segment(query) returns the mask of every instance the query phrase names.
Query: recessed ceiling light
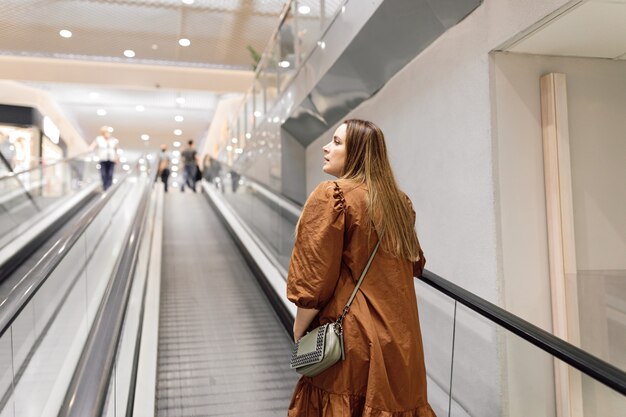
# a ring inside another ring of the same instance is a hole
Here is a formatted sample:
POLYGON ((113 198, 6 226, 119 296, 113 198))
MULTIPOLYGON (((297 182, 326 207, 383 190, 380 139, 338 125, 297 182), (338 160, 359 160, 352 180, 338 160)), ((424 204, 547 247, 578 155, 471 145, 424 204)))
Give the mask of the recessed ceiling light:
POLYGON ((174 141, 173 144, 174 147, 180 147, 181 145, 182 144, 178 141, 174 141))
POLYGON ((180 38, 178 42, 181 46, 186 47, 190 45, 191 43, 191 41, 189 39, 185 38, 180 38))
POLYGON ((136 57, 135 56, 135 52, 132 50, 125 50, 123 54, 127 57, 130 58, 136 57))
POLYGON ((249 132, 245 134, 246 139, 250 139, 252 137, 251 132, 250 134, 249 132))
POLYGON ((257 110, 258 111, 256 111, 253 113, 255 118, 256 116, 257 118, 262 116, 262 113, 261 112, 257 110))
POLYGON ((279 62, 279 66, 283 68, 287 68, 290 67, 290 62, 285 60, 279 62))
POLYGON ((235 137, 234 137, 231 139, 232 143, 237 143, 238 141, 239 140, 235 137))
POLYGON ((182 4, 183 3, 187 5, 190 5, 194 3, 195 0, 182 0, 182 4))
POLYGON ((100 96, 100 94, 96 92, 91 92, 89 95, 90 98, 96 100, 94 99, 98 99, 100 96))
POLYGON ((101 116, 105 116, 107 113, 105 109, 98 109, 96 113, 97 113, 97 115, 101 116))
POLYGON ((146 141, 150 139, 150 136, 147 134, 142 134, 141 137, 142 140, 146 141))
POLYGON ((178 129, 175 129, 173 133, 174 133, 174 135, 178 136, 182 135, 182 130, 178 129))
POLYGON ((302 5, 298 7, 298 12, 303 15, 308 14, 310 13, 311 9, 309 6, 305 5, 302 5))
POLYGON ((183 97, 177 97, 176 99, 176 103, 179 104, 184 104, 185 102, 185 98, 183 97))
POLYGON ((68 30, 64 29, 62 30, 60 30, 59 35, 64 38, 71 38, 72 36, 72 32, 68 30))
POLYGON ((145 109, 146 108, 142 105, 138 105, 134 108, 136 108, 136 111, 141 112, 143 112, 145 109))
POLYGON ((176 115, 174 118, 175 121, 178 122, 182 122, 184 121, 184 117, 181 115, 176 115))
POLYGON ((233 147, 230 145, 229 145, 226 147, 227 151, 232 151, 233 147))

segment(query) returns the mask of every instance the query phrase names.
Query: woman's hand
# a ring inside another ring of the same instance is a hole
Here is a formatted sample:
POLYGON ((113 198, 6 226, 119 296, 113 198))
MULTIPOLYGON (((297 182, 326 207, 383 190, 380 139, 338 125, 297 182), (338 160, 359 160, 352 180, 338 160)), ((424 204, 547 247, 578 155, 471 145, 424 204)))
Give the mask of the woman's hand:
POLYGON ((302 333, 297 331, 295 323, 294 321, 293 332, 294 338, 294 342, 297 343, 300 338, 305 335, 302 333))
POLYGON ((305 309, 298 307, 294 324, 293 328, 294 342, 296 342, 305 334, 306 330, 309 326, 315 317, 320 311, 316 309, 305 309))

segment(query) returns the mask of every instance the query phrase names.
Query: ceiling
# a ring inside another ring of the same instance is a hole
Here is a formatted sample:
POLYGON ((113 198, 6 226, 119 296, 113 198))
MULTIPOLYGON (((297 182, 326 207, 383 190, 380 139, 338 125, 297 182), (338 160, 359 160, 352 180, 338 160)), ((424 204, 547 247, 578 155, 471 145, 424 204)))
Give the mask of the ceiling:
POLYGON ((286 0, 0 0, 0 78, 18 80, 30 86, 48 91, 88 142, 103 124, 112 126, 123 147, 140 149, 187 138, 200 139, 207 130, 219 98, 225 94, 245 91, 250 84, 240 82, 251 78, 252 60, 248 46, 262 52, 278 24, 278 20, 286 0), (60 37, 60 30, 69 30, 73 35, 68 38, 60 37), (181 38, 189 39, 190 45, 185 47, 178 44, 181 38), (145 73, 150 82, 144 83, 137 74, 145 73), (125 50, 133 50, 134 58, 124 56, 125 50), (229 90, 228 76, 237 80, 229 90), (183 115, 184 122, 175 122, 175 115, 183 115), (173 135, 174 129, 182 129, 182 136, 173 135), (148 143, 141 139, 142 133, 150 136, 148 143), (100 109, 107 111, 104 117, 95 113, 100 109), (186 99, 183 104, 175 102, 178 96, 186 99), (136 106, 144 106, 143 111, 137 111, 136 106))
POLYGON ((511 43, 505 50, 512 52, 559 56, 602 58, 620 60, 626 60, 626 0, 586 0, 578 3, 564 12, 548 18, 528 33, 511 43))

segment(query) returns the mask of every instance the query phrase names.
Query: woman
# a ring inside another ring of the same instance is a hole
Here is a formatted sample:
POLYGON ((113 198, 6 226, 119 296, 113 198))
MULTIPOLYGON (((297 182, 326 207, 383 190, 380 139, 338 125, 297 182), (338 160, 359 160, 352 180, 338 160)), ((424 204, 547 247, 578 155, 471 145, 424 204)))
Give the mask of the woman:
POLYGON ((302 416, 349 417, 361 416, 382 417, 435 417, 427 400, 426 377, 413 276, 420 276, 425 262, 414 228, 415 216, 409 198, 398 189, 388 159, 382 131, 373 123, 360 120, 347 120, 336 130, 330 143, 324 146, 324 171, 339 180, 322 182, 312 193, 304 207, 297 229, 297 235, 289 269, 287 290, 288 298, 298 306, 293 332, 295 341, 318 325, 335 321, 341 313, 380 236, 381 244, 343 323, 346 358, 315 377, 302 377, 297 384, 288 413, 290 417, 302 416))

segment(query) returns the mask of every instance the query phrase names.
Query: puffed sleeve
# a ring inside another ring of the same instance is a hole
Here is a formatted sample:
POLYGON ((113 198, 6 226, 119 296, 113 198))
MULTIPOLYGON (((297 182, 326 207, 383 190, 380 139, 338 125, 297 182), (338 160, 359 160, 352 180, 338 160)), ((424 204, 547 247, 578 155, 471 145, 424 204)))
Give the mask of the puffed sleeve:
MULTIPOLYGON (((416 237, 418 244, 418 249, 419 259, 413 262, 413 277, 420 277, 422 274, 424 266, 426 262, 419 240, 416 233, 416 237)), ((405 195, 406 200, 411 210, 412 214, 413 224, 415 224, 416 218, 416 213, 413 207, 413 205, 409 197, 405 195)))
POLYGON ((294 248, 292 254, 288 272, 287 293, 288 299, 299 307, 310 309, 321 309, 333 295, 340 273, 343 248, 345 215, 345 199, 337 183, 331 182, 323 182, 312 192, 303 209, 299 223, 294 248))

